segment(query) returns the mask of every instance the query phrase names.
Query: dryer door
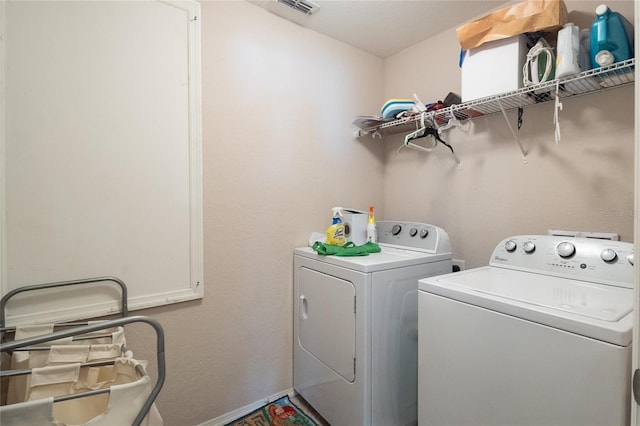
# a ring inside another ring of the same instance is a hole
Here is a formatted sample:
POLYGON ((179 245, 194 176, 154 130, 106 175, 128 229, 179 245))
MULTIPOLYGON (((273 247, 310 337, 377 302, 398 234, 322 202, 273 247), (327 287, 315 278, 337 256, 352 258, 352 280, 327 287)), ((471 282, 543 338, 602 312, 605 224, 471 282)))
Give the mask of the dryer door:
POLYGON ((299 326, 299 340, 301 346, 346 380, 353 383, 355 379, 355 331, 356 327, 355 308, 355 289, 353 284, 349 281, 306 268, 300 268, 300 275, 299 317, 297 319, 299 326))

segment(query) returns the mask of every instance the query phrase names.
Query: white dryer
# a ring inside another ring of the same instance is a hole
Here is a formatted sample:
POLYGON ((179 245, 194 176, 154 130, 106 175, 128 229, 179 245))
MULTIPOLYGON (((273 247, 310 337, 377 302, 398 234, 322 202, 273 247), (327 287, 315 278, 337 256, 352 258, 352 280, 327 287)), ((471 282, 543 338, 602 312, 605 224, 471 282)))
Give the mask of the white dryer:
POLYGON ((518 236, 505 239, 495 248, 488 266, 421 280, 419 286, 419 422, 420 426, 439 425, 608 425, 629 425, 633 294, 633 245, 625 242, 544 236, 518 236))
POLYGON ((448 273, 452 270, 450 241, 446 231, 435 226, 421 223, 378 221, 377 226, 381 252, 359 257, 320 256, 309 247, 294 249, 294 389, 333 426, 384 425, 413 425, 417 423, 418 280, 425 277, 448 273))

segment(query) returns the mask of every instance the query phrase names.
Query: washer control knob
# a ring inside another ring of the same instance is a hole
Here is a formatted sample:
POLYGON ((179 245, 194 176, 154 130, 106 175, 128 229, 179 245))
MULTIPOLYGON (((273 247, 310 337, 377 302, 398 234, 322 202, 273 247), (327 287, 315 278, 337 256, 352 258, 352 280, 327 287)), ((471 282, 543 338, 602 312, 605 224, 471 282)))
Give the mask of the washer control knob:
POLYGON ((536 248, 535 244, 531 241, 526 241, 523 245, 523 249, 525 252, 526 253, 532 253, 534 252, 536 248))
POLYGON ((515 251, 517 247, 517 243, 513 240, 508 240, 505 244, 505 248, 507 251, 508 252, 513 252, 515 251))
POLYGON ((416 236, 418 231, 417 230, 415 227, 412 227, 409 232, 409 233, 411 237, 415 237, 416 236))
POLYGON ((633 267, 634 263, 634 253, 632 253, 627 256, 627 260, 633 267))
POLYGON ((617 253, 612 249, 606 249, 602 251, 600 256, 602 260, 609 263, 615 261, 617 258, 617 253))
POLYGON ((575 253, 575 246, 570 242, 565 242, 562 242, 557 245, 557 251, 559 256, 563 258, 568 258, 574 255, 575 253))
POLYGON ((396 236, 400 233, 402 229, 401 225, 397 224, 393 226, 391 231, 392 233, 392 235, 396 236))
POLYGON ((421 229, 420 232, 420 237, 421 239, 425 239, 429 234, 429 233, 428 229, 421 229))

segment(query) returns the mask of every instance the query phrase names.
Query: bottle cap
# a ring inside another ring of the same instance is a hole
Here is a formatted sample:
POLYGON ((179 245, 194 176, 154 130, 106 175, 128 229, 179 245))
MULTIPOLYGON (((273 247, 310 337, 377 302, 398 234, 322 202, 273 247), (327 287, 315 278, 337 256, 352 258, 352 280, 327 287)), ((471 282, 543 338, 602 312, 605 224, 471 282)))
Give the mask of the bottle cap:
POLYGON ((614 63, 614 55, 610 52, 606 50, 601 50, 596 54, 595 59, 596 63, 601 66, 604 66, 609 65, 614 63))
POLYGON ((600 4, 596 9, 596 14, 600 16, 606 14, 606 13, 608 9, 607 5, 603 4, 600 4))

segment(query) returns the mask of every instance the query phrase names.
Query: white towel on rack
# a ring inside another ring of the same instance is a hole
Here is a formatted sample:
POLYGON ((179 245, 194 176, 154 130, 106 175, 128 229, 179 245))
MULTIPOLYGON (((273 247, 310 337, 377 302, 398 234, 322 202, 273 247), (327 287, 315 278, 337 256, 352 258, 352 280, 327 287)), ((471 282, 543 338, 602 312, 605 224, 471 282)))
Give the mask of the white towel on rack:
POLYGON ((15 334, 15 339, 18 340, 26 338, 48 334, 53 332, 54 325, 50 323, 46 323, 44 324, 22 325, 16 327, 15 334))
POLYGON ((48 351, 44 351, 48 354, 46 361, 46 365, 51 365, 65 363, 74 363, 76 362, 83 363, 91 361, 108 360, 117 358, 122 356, 122 346, 115 344, 99 344, 95 345, 52 345, 48 351))
MULTIPOLYGON (((110 392, 106 394, 90 396, 57 403, 53 402, 53 395, 15 404, 0 407, 0 421, 3 426, 76 425, 101 425, 105 426, 131 424, 142 408, 153 387, 150 379, 137 360, 129 358, 118 358, 113 366, 84 368, 89 374, 80 373, 74 382, 71 393, 79 393, 91 389, 104 389, 109 388, 110 392)), ((58 389, 61 382, 67 383, 74 375, 71 367, 64 366, 38 368, 37 377, 32 378, 31 382, 36 382, 36 386, 32 386, 31 395, 37 394, 43 397, 45 387, 49 386, 48 390, 58 389)), ((143 426, 159 426, 164 423, 154 403, 143 422, 143 426)))
POLYGON ((45 353, 47 354, 46 365, 73 363, 85 363, 89 356, 91 345, 51 345, 50 349, 45 353))
MULTIPOLYGON (((45 366, 48 354, 45 352, 40 353, 36 351, 15 351, 11 356, 11 369, 26 369, 31 368, 31 364, 35 367, 45 366)), ((25 401, 26 397, 27 382, 28 378, 23 376, 10 377, 8 385, 6 403, 11 404, 25 401)), ((16 327, 14 339, 18 340, 53 333, 54 324, 40 324, 38 325, 24 325, 16 327)))
MULTIPOLYGON (((126 343, 124 328, 120 326, 107 328, 98 331, 72 337, 65 338, 47 342, 40 344, 40 346, 63 345, 84 344, 82 345, 99 344, 114 344, 125 345, 126 343)), ((42 324, 36 325, 17 326, 16 329, 14 339, 18 340, 50 334, 54 331, 54 324, 42 324)), ((88 323, 91 324, 101 323, 98 321, 88 323)), ((13 352, 17 354, 21 353, 24 354, 29 352, 13 352)))
MULTIPOLYGON (((52 347, 69 346, 75 348, 67 350, 68 361, 61 360, 63 349, 58 349, 51 359, 51 350, 27 351, 16 351, 12 354, 11 363, 11 369, 27 369, 41 367, 49 364, 65 362, 85 362, 89 360, 108 359, 114 359, 121 355, 120 348, 126 344, 124 327, 112 327, 80 336, 90 338, 82 340, 75 340, 71 337, 41 344, 40 346, 48 346, 52 347), (89 351, 86 359, 81 359, 80 353, 84 353, 88 349, 89 351), (75 355, 70 354, 75 351, 75 355)), ((29 378, 28 376, 9 377, 6 402, 10 404, 22 402, 26 400, 29 378)), ((39 324, 37 325, 23 325, 16 327, 15 338, 17 340, 43 335, 53 332, 54 324, 39 324)), ((94 321, 89 324, 96 324, 102 321, 94 321)))
POLYGON ((75 387, 78 382, 80 373, 80 363, 70 364, 33 368, 30 377, 29 386, 27 390, 27 396, 24 400, 32 400, 46 398, 52 396, 66 395, 75 393, 75 387))
MULTIPOLYGON (((52 345, 48 351, 32 351, 35 355, 19 363, 14 363, 14 369, 28 369, 49 366, 110 360, 114 360, 119 357, 123 356, 121 345, 107 344, 100 344, 96 345, 52 345)), ((23 402, 28 399, 28 395, 27 391, 30 387, 32 375, 23 375, 9 378, 7 401, 8 404, 23 402)))

